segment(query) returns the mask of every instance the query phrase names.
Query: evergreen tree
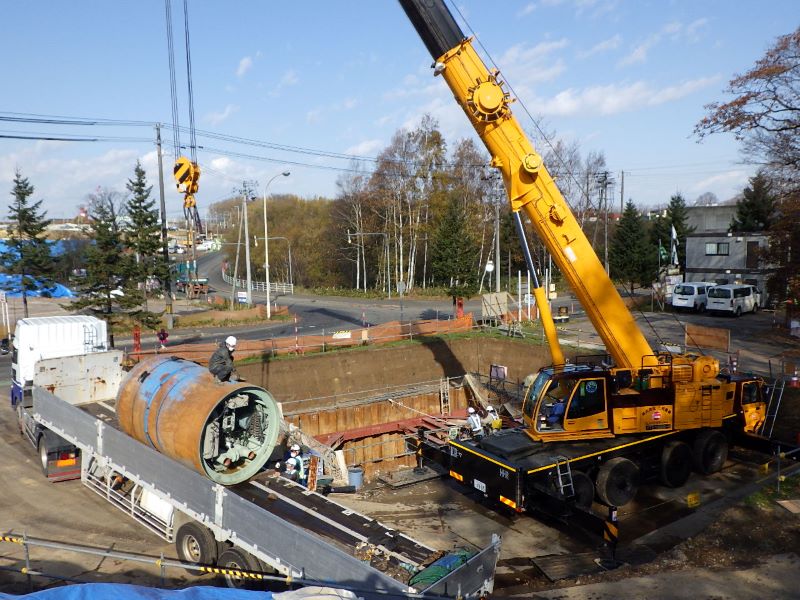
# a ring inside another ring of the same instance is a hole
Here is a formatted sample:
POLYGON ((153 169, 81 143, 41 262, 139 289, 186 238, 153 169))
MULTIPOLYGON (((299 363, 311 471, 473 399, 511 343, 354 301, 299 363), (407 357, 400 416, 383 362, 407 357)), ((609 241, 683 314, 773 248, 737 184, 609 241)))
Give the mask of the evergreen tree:
POLYGON ((51 221, 45 218, 46 213, 39 211, 42 200, 30 204, 29 199, 35 189, 18 169, 15 173, 13 190, 11 194, 14 198, 9 206, 9 237, 6 243, 6 249, 0 257, 7 273, 19 276, 19 283, 14 282, 7 288, 22 292, 24 317, 29 317, 27 296, 30 291, 51 285, 57 268, 43 233, 51 221))
POLYGON ((772 184, 762 171, 760 172, 750 179, 750 185, 743 190, 743 198, 737 201, 736 212, 729 229, 732 232, 758 232, 770 229, 776 205, 776 201, 772 191, 772 184))
POLYGON ((73 311, 90 309, 107 322, 110 335, 110 345, 114 347, 114 329, 124 322, 133 322, 150 329, 156 329, 160 323, 159 316, 142 309, 144 298, 137 285, 138 268, 134 255, 126 250, 119 221, 119 207, 114 193, 104 191, 93 196, 90 203, 91 230, 93 243, 88 247, 86 253, 87 275, 81 287, 82 297, 68 306, 73 311))
POLYGON ((449 286, 449 293, 454 296, 471 296, 477 291, 477 285, 475 278, 475 265, 477 254, 476 246, 471 236, 466 211, 456 196, 450 196, 446 211, 441 220, 432 243, 431 256, 431 265, 435 283, 449 286))
POLYGON ((672 238, 672 229, 674 226, 677 236, 677 244, 678 264, 681 270, 685 272, 685 240, 687 235, 694 232, 696 228, 688 226, 688 213, 685 198, 679 193, 672 196, 664 216, 657 217, 654 221, 651 231, 651 243, 657 247, 659 243, 669 252, 672 238))
POLYGON ((609 255, 610 269, 614 279, 624 281, 632 294, 636 284, 643 286, 649 285, 655 278, 655 257, 652 245, 648 241, 644 218, 629 199, 610 242, 609 255))
POLYGON ((165 264, 163 259, 159 212, 155 207, 155 201, 150 199, 152 187, 147 185, 146 174, 138 160, 134 172, 134 178, 128 180, 126 186, 131 195, 126 204, 126 208, 129 224, 126 229, 126 244, 133 251, 137 265, 136 282, 140 284, 141 289, 146 290, 147 280, 151 277, 157 277, 163 282, 168 275, 168 268, 165 264))

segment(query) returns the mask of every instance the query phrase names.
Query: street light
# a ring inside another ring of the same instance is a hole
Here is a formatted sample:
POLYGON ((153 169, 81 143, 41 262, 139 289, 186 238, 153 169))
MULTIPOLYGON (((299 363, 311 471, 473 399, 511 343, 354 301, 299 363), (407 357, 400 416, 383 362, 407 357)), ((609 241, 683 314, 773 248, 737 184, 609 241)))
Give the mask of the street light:
POLYGON ((352 243, 351 237, 364 236, 382 236, 385 238, 386 260, 386 281, 388 298, 391 299, 390 263, 389 262, 390 258, 389 249, 389 243, 388 234, 383 232, 372 232, 350 233, 348 230, 347 237, 348 244, 352 243))
POLYGON ((276 175, 269 179, 264 187, 263 200, 264 237, 265 239, 265 279, 267 299, 267 320, 271 319, 271 298, 270 289, 268 240, 269 242, 267 216, 267 190, 272 181, 281 176, 286 177, 290 176, 290 171, 286 170, 276 175))

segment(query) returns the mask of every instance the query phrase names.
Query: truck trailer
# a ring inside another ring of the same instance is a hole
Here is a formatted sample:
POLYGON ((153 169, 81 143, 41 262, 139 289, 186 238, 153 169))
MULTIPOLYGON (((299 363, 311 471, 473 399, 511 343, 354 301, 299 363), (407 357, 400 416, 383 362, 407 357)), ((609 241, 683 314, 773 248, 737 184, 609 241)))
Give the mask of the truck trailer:
POLYGON ((115 405, 126 374, 122 367, 123 353, 114 350, 41 360, 36 363, 29 407, 18 403, 19 413, 39 431, 38 446, 48 434, 74 447, 78 471, 83 484, 166 541, 175 543, 178 558, 188 563, 223 568, 228 586, 260 581, 247 573, 278 574, 296 580, 320 582, 354 590, 363 598, 407 598, 412 595, 476 598, 491 591, 501 542, 496 535, 485 548, 454 552, 433 549, 277 474, 263 470, 238 485, 222 485, 121 431, 115 405), (449 573, 441 564, 456 565, 449 573))

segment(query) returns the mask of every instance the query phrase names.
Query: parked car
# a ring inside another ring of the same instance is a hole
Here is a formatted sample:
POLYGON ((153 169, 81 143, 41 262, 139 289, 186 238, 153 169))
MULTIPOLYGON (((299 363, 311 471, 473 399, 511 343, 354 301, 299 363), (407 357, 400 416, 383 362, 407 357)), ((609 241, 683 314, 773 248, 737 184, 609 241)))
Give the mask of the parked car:
POLYGON ((677 284, 673 290, 672 295, 672 306, 677 311, 684 309, 693 310, 697 312, 705 312, 708 302, 707 293, 710 288, 715 286, 715 283, 701 282, 688 282, 681 284, 677 284))
POLYGON ((748 284, 725 284, 710 288, 707 293, 708 299, 707 309, 713 313, 728 314, 738 317, 747 312, 757 312, 760 306, 761 294, 759 290, 753 286, 748 284))

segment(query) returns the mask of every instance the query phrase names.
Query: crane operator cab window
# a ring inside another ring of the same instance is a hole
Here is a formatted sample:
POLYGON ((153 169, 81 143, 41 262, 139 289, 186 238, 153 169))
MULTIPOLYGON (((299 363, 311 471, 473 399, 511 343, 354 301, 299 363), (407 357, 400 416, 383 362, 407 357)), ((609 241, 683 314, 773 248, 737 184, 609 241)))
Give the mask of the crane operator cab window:
POLYGON ((745 423, 744 430, 749 433, 758 433, 765 421, 766 417, 766 404, 763 398, 761 386, 758 381, 748 381, 742 383, 741 396, 742 411, 745 423))
POLYGON ((582 377, 577 373, 571 376, 562 376, 552 380, 548 373, 542 372, 532 386, 523 408, 523 412, 529 425, 542 432, 555 431, 577 431, 603 429, 608 427, 606 396, 606 382, 604 377, 582 377))

